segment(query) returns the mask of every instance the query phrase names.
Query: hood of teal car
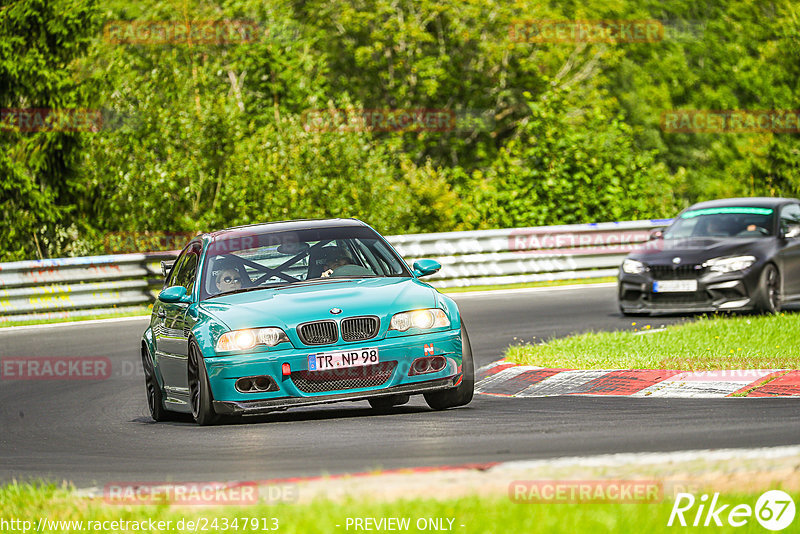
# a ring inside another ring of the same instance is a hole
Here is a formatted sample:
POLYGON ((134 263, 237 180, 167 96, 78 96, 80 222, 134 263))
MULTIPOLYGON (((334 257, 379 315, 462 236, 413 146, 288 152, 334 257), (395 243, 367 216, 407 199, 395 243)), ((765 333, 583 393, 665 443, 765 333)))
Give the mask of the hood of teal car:
POLYGON ((437 292, 418 280, 406 277, 394 278, 335 279, 256 290, 208 299, 198 305, 202 311, 218 320, 232 330, 247 328, 272 326, 287 329, 295 328, 299 324, 311 321, 365 315, 375 315, 381 318, 384 325, 388 323, 382 320, 395 313, 410 310, 437 306, 437 292), (342 309, 340 314, 331 314, 333 308, 342 309))

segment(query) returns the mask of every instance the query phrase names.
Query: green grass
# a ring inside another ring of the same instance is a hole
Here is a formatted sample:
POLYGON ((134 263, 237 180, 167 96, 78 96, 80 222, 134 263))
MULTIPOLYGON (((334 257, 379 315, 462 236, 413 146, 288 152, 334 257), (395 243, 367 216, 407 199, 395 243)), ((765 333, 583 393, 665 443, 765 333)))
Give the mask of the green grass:
MULTIPOLYGON (((86 521, 141 521, 145 520, 170 521, 169 528, 162 530, 144 529, 139 532, 192 532, 190 528, 176 529, 178 521, 205 520, 208 532, 223 532, 219 527, 224 517, 230 523, 235 518, 278 518, 278 532, 312 534, 318 533, 357 532, 353 527, 346 528, 348 518, 372 518, 407 517, 411 519, 410 532, 418 532, 414 525, 419 518, 454 518, 452 532, 470 534, 610 532, 621 533, 667 533, 682 529, 666 526, 674 502, 669 498, 654 504, 581 503, 561 504, 516 504, 506 496, 484 497, 468 497, 441 501, 412 499, 390 502, 364 501, 335 502, 320 500, 305 504, 254 505, 236 508, 147 506, 125 506, 111 505, 74 496, 69 491, 51 486, 14 485, 0 488, 0 519, 14 519, 34 521, 44 517, 50 520, 83 521, 84 531, 89 531, 86 521), (210 529, 216 517, 218 529, 210 529)), ((718 504, 746 504, 753 508, 760 493, 721 494, 718 504)), ((765 532, 752 516, 744 527, 704 527, 703 532, 765 532)), ((63 527, 42 530, 44 532, 76 532, 63 527)), ((127 532, 121 529, 95 529, 99 532, 127 532)), ((800 502, 800 493, 790 492, 795 502, 800 502)), ((255 532, 248 529, 242 529, 240 522, 238 532, 255 532)), ((686 517, 691 522, 694 514, 687 513, 686 517)))
POLYGON ((522 364, 555 368, 588 369, 661 369, 694 370, 751 369, 800 369, 800 314, 782 313, 774 316, 713 316, 655 331, 657 320, 641 319, 632 320, 629 331, 589 333, 551 340, 545 343, 513 345, 506 350, 506 359, 522 364))
POLYGON ((511 289, 524 288, 544 287, 572 285, 592 284, 614 282, 618 281, 616 277, 598 277, 600 278, 558 280, 500 285, 492 285, 446 288, 438 290, 443 293, 456 293, 478 291, 487 291, 511 289))
POLYGON ((126 317, 151 315, 152 306, 142 306, 140 310, 136 310, 122 313, 111 313, 90 315, 64 318, 53 318, 37 320, 21 321, 14 321, 0 322, 0 328, 15 326, 21 326, 41 324, 50 324, 70 322, 76 322, 101 319, 117 318, 126 317))

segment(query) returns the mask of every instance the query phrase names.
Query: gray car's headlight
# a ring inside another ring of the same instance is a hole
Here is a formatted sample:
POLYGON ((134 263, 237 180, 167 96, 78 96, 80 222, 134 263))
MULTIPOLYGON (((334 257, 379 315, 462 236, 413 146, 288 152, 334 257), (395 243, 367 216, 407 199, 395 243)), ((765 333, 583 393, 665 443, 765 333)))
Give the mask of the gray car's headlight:
POLYGON ((424 329, 429 329, 450 326, 450 321, 443 309, 434 308, 432 309, 424 309, 398 313, 394 315, 391 320, 389 330, 396 330, 401 332, 405 332, 411 328, 424 329))
POLYGON ((630 274, 638 274, 644 272, 644 264, 639 261, 631 259, 625 259, 622 264, 622 268, 623 272, 630 274))
POLYGON ((746 269, 752 265, 756 260, 755 256, 747 255, 742 256, 716 258, 706 261, 703 265, 709 268, 709 272, 723 273, 727 273, 739 271, 746 269))
POLYGON ((247 329, 230 331, 222 335, 217 342, 214 350, 219 351, 246 350, 259 345, 263 345, 272 347, 284 342, 290 342, 283 329, 272 327, 267 328, 247 329))

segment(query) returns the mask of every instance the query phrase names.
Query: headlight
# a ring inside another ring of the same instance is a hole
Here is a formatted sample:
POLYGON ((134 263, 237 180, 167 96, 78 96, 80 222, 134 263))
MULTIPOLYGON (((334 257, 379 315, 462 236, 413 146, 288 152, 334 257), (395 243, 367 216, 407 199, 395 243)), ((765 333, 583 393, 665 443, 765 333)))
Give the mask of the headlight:
POLYGON ((283 330, 279 328, 269 327, 270 328, 248 329, 231 331, 224 334, 220 337, 216 345, 216 351, 248 350, 258 345, 264 345, 272 347, 289 340, 287 336, 283 330))
POLYGON ((404 312, 396 314, 392 317, 389 329, 404 332, 411 328, 424 329, 429 329, 450 326, 450 322, 444 311, 435 307, 434 309, 426 309, 404 312))
POLYGON ((709 268, 710 272, 726 273, 744 270, 751 266, 757 259, 753 256, 747 255, 743 256, 716 258, 706 261, 703 265, 709 268))
POLYGON ((644 272, 644 264, 639 261, 631 259, 625 259, 622 264, 622 268, 623 272, 630 274, 638 274, 644 272))

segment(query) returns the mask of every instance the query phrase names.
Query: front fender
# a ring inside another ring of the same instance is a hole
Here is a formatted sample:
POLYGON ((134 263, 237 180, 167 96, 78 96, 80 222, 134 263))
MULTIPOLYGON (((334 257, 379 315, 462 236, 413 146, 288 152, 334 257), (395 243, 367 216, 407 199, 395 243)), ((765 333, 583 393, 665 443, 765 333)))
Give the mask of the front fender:
POLYGON ((451 329, 461 329, 461 321, 460 312, 456 303, 453 299, 443 294, 437 292, 437 298, 441 307, 446 311, 451 320, 451 329))
POLYGON ((160 369, 155 358, 155 346, 154 337, 151 326, 148 327, 143 334, 142 339, 143 348, 147 351, 145 357, 149 358, 151 365, 155 372, 156 379, 160 387, 163 388, 164 382, 160 369))
POLYGON ((146 348, 148 352, 148 355, 155 364, 153 356, 155 353, 155 345, 154 336, 152 330, 152 326, 148 326, 143 334, 142 339, 142 343, 146 348))
POLYGON ((224 333, 230 330, 228 327, 212 315, 200 312, 197 320, 191 330, 191 336, 197 344, 204 358, 212 357, 216 356, 215 347, 216 340, 224 333))

